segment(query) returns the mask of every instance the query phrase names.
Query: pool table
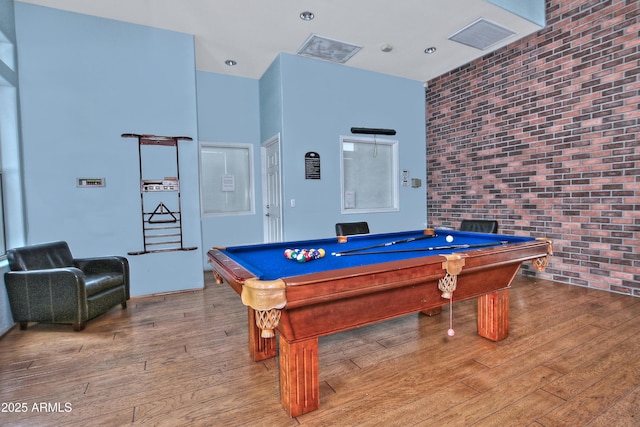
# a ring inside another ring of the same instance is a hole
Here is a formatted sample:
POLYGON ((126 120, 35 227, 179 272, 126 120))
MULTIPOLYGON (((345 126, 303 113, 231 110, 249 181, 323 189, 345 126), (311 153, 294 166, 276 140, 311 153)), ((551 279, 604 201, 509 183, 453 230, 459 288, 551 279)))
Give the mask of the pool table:
POLYGON ((478 335, 498 342, 508 336, 509 286, 524 261, 531 260, 538 271, 545 268, 552 253, 551 241, 547 239, 435 229, 335 237, 313 240, 228 247, 212 247, 207 254, 217 283, 227 282, 241 297, 243 303, 248 307, 249 323, 249 350, 253 360, 257 361, 276 356, 276 331, 278 332, 281 402, 292 418, 319 408, 318 337, 328 335, 411 313, 436 314, 445 303, 473 298, 478 298, 478 335), (320 249, 324 250, 324 257, 303 262, 289 259, 284 255, 285 249, 320 249))

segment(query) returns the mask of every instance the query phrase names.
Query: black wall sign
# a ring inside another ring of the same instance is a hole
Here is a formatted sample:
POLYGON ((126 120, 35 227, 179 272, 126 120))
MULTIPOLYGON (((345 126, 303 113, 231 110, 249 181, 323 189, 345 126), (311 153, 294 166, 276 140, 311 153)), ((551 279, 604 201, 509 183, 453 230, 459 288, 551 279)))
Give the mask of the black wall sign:
POLYGON ((321 171, 320 161, 320 157, 318 153, 314 152, 307 152, 305 155, 305 179, 320 179, 321 171))

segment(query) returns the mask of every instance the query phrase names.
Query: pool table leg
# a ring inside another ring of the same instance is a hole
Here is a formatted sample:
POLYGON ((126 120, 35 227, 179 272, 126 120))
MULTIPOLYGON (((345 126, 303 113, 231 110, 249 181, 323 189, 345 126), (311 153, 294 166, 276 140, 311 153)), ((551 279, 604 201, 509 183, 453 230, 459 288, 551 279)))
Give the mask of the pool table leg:
POLYGON ((508 337, 509 331, 509 287, 501 290, 483 295, 478 298, 478 334, 481 336, 493 341, 499 341, 508 337))
POLYGON ((318 357, 318 337, 301 341, 289 342, 279 334, 280 362, 280 386, 281 402, 291 417, 295 417, 315 410, 319 408, 319 380, 318 357))
POLYGON ((256 325, 255 310, 248 306, 249 345, 249 352, 252 359, 257 362, 263 360, 275 357, 276 355, 276 342, 275 337, 271 338, 263 338, 261 335, 261 329, 256 325))

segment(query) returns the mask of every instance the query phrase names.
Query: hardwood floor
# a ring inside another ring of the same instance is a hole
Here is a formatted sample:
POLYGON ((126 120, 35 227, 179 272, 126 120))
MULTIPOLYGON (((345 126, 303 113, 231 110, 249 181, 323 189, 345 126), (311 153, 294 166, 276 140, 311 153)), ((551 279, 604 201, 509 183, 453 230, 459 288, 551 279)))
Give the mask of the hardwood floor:
POLYGON ((0 341, 0 426, 128 425, 142 423, 165 426, 504 426, 640 426, 640 299, 518 276, 511 292, 510 337, 496 344, 476 335, 476 301, 459 302, 453 305, 455 337, 447 337, 449 310, 446 306, 440 316, 411 315, 320 339, 320 410, 291 419, 280 405, 277 360, 253 363, 248 357, 246 308, 227 285, 216 285, 207 272, 205 290, 131 299, 126 310, 117 307, 89 323, 84 331, 75 333, 69 325, 32 324, 26 332, 14 327, 0 341))

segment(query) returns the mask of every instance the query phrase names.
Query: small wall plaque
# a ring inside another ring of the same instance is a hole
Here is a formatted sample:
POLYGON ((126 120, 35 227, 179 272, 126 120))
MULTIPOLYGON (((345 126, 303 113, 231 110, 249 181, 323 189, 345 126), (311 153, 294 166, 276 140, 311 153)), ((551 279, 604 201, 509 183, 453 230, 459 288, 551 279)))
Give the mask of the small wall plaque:
POLYGON ((85 188, 94 187, 105 187, 106 183, 105 182, 105 178, 77 178, 77 179, 76 183, 77 187, 85 188))
POLYGON ((305 155, 305 179, 320 179, 321 175, 321 171, 320 158, 319 154, 315 152, 307 152, 305 155))

